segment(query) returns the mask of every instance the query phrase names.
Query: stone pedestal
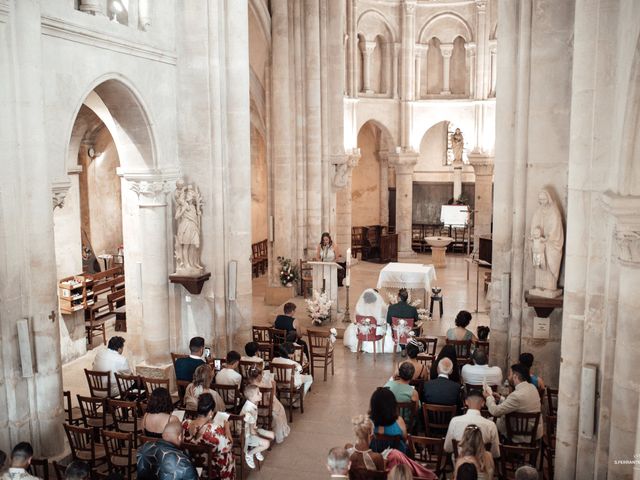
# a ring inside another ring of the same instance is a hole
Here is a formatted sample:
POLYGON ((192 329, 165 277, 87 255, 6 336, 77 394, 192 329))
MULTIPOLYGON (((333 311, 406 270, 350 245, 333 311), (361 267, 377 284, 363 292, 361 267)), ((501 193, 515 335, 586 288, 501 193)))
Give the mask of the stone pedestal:
POLYGON ((431 246, 432 258, 432 263, 434 267, 439 268, 446 268, 446 251, 447 247, 437 247, 431 246))
POLYGON ((389 162, 395 168, 396 174, 396 232, 398 235, 398 258, 404 258, 411 257, 416 255, 412 248, 411 242, 412 228, 412 206, 413 170, 418 158, 418 153, 414 151, 404 150, 398 148, 396 151, 388 154, 389 162))
POLYGON ((453 162, 453 199, 458 200, 462 193, 462 172, 463 164, 462 160, 458 160, 453 162))
POLYGON ((176 381, 172 363, 155 365, 151 365, 145 362, 144 362, 136 366, 136 375, 144 377, 159 379, 170 379, 170 392, 176 391, 176 381))

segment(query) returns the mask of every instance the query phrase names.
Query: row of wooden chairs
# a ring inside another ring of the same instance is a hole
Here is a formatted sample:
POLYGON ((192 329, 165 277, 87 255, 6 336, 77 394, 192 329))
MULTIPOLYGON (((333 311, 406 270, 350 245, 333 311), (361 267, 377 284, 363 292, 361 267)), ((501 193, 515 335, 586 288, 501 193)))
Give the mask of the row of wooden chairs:
POLYGON ((85 308, 85 326, 87 341, 87 345, 91 346, 93 338, 97 336, 102 336, 103 344, 106 344, 106 322, 110 317, 119 318, 122 322, 125 301, 124 292, 119 292, 125 288, 125 280, 123 267, 122 265, 94 274, 85 274, 92 279, 91 287, 93 294, 93 303, 85 308), (99 298, 104 295, 106 298, 99 298))
POLYGON ((265 238, 265 240, 252 244, 252 253, 251 257, 252 267, 252 273, 254 277, 258 277, 266 273, 268 266, 268 242, 265 238))

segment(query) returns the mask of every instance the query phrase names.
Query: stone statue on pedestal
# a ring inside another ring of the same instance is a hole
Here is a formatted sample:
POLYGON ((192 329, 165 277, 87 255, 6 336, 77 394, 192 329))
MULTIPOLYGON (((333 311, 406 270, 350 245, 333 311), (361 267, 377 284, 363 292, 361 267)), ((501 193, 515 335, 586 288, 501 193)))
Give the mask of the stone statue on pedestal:
POLYGON ((200 264, 201 232, 201 221, 203 201, 199 189, 192 184, 186 185, 183 179, 178 179, 176 183, 176 188, 174 195, 176 205, 175 218, 177 222, 177 232, 175 236, 176 275, 189 276, 200 276, 204 269, 200 264))
POLYGON ((464 138, 459 128, 457 128, 451 138, 451 146, 453 153, 454 159, 453 164, 462 163, 463 152, 464 146, 464 138))
POLYGON ((530 290, 528 294, 549 298, 555 298, 562 295, 562 289, 557 289, 559 272, 563 253, 564 233, 562 219, 559 209, 547 189, 542 189, 538 195, 539 208, 534 213, 531 224, 532 261, 535 273, 534 288, 530 290))

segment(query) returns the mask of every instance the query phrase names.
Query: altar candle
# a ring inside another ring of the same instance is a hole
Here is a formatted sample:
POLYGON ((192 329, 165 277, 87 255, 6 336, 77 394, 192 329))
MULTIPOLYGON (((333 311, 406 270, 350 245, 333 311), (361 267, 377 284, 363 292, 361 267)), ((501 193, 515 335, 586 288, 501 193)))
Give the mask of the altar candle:
POLYGON ((351 260, 352 258, 351 253, 351 249, 350 246, 347 250, 347 257, 346 261, 347 267, 348 269, 351 265, 351 260))
POLYGON ((350 285, 350 273, 348 272, 345 278, 343 283, 345 287, 349 287, 350 285))

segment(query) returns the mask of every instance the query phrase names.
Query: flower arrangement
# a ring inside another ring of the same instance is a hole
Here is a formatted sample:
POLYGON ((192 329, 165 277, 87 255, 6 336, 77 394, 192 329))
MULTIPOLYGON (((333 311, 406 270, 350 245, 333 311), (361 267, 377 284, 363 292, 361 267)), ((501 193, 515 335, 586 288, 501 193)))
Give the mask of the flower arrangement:
POLYGON ((280 264, 280 274, 279 272, 280 281, 283 286, 291 286, 291 284, 297 281, 299 277, 297 265, 293 264, 292 260, 284 257, 277 257, 277 259, 280 264))
POLYGON ((315 290, 314 289, 312 299, 306 299, 307 310, 314 324, 318 325, 331 316, 331 306, 333 305, 333 301, 328 296, 325 291, 321 293, 315 290))

